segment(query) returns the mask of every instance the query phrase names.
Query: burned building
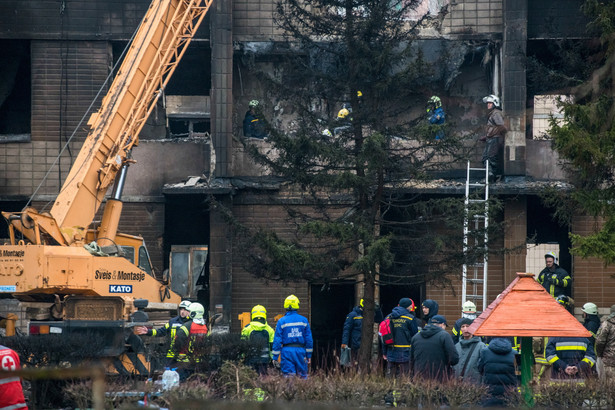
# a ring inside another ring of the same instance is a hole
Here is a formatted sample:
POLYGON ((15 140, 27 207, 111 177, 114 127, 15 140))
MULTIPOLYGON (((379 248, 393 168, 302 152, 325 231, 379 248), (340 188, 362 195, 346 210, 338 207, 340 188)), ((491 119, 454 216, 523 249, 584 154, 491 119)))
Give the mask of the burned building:
MULTIPOLYGON (((282 300, 293 292, 302 302, 302 311, 310 317, 317 341, 339 344, 344 316, 356 302, 357 291, 353 282, 326 286, 321 283, 272 283, 255 279, 244 267, 229 222, 210 201, 212 197, 232 211, 235 218, 249 226, 267 226, 283 234, 288 231, 284 204, 294 200, 283 193, 277 181, 253 163, 242 146, 241 121, 251 99, 263 100, 273 121, 285 122, 284 110, 273 110, 277 103, 249 68, 248 59, 263 67, 272 66, 279 53, 279 31, 273 19, 275 0, 214 1, 212 8, 142 131, 123 198, 125 208, 119 229, 145 237, 158 276, 166 269, 190 269, 190 279, 199 289, 189 295, 206 303, 209 311, 223 313, 223 325, 237 332, 240 327, 239 315, 258 303, 267 306, 271 317, 283 312, 282 300)), ((492 187, 492 194, 504 199, 503 219, 509 222, 501 247, 524 250, 489 257, 487 300, 493 300, 519 272, 539 272, 546 251, 557 251, 562 266, 574 275, 573 295, 579 306, 590 300, 603 309, 615 302, 614 268, 605 268, 600 260, 572 258, 568 233, 588 233, 594 228, 594 219, 577 214, 569 226, 558 225, 540 199, 540 188, 547 184, 564 186, 566 177, 544 131, 550 114, 557 113, 552 96, 557 87, 538 86, 527 78, 528 57, 548 61, 548 44, 564 40, 587 41, 579 0, 533 2, 500 0, 423 1, 415 12, 432 14, 432 24, 421 30, 419 43, 427 59, 446 55, 446 64, 441 65, 440 89, 431 91, 446 100, 448 114, 462 131, 471 132, 486 121, 482 97, 491 93, 500 94, 509 131, 504 146, 504 180, 492 187)), ((86 135, 84 130, 90 104, 96 109, 108 86, 108 78, 148 6, 149 0, 117 1, 42 1, 4 1, 0 6, 0 40, 5 57, 0 80, 0 209, 17 211, 27 204, 44 211, 53 202, 86 135)), ((415 286, 383 287, 380 291, 382 310, 390 310, 402 296, 411 296, 417 304, 426 299, 436 299, 446 317, 457 318, 461 308, 460 269, 452 275, 452 286, 441 288, 426 282, 415 286)), ((463 195, 463 183, 422 188, 431 195, 463 195)))

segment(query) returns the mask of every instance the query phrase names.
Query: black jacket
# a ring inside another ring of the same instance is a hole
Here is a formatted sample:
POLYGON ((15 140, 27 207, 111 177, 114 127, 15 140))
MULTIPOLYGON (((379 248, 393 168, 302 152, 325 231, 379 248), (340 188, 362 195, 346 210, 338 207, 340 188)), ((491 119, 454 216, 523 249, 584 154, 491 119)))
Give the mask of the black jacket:
POLYGON ((601 322, 600 323, 600 318, 596 315, 587 314, 583 324, 586 329, 592 333, 592 336, 590 337, 590 341, 593 345, 595 342, 595 338, 599 328, 600 328, 601 322))
POLYGON ((418 331, 418 327, 414 315, 405 308, 398 306, 391 311, 393 312, 389 315, 391 324, 394 341, 393 346, 386 349, 387 360, 391 362, 399 362, 404 363, 410 361, 410 351, 412 338, 418 331))
POLYGON ((422 304, 422 306, 429 308, 429 312, 428 315, 423 317, 425 327, 428 324, 430 319, 434 316, 438 314, 439 307, 438 303, 434 300, 430 299, 426 299, 422 304))
POLYGON ((570 291, 572 283, 572 278, 566 271, 557 264, 553 264, 552 269, 545 267, 538 276, 537 280, 553 297, 557 297, 561 295, 565 295, 570 296, 570 291))
POLYGON ((411 359, 414 375, 420 375, 425 378, 443 380, 452 376, 452 366, 456 365, 459 361, 459 356, 451 337, 448 333, 441 328, 433 324, 429 324, 419 333, 412 338, 411 359))
POLYGON ((592 373, 592 369, 596 362, 596 356, 594 350, 594 343, 590 342, 589 338, 577 337, 550 337, 545 350, 546 359, 552 366, 552 378, 556 379, 579 378, 583 378, 592 373), (576 375, 570 376, 565 373, 565 369, 569 366, 576 366, 580 372, 576 375))
POLYGON ((517 378, 515 374, 515 354, 509 340, 505 338, 495 338, 490 341, 487 349, 483 349, 479 358, 478 369, 482 376, 483 383, 488 386, 491 395, 496 396, 503 396, 506 391, 512 386, 517 386, 517 378))
POLYGON ((342 343, 353 349, 359 349, 361 342, 361 338, 363 315, 363 310, 360 306, 356 306, 347 316, 344 325, 342 339, 342 343))

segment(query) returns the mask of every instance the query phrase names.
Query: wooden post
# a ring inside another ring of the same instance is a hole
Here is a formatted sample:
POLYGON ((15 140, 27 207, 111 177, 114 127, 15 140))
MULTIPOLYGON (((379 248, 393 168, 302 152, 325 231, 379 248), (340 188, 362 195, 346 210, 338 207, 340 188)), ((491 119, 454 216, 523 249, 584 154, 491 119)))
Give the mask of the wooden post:
POLYGON ((530 384, 533 377, 532 373, 533 367, 532 337, 527 336, 521 338, 521 390, 525 401, 528 407, 532 407, 534 404, 534 400, 531 389, 530 384))

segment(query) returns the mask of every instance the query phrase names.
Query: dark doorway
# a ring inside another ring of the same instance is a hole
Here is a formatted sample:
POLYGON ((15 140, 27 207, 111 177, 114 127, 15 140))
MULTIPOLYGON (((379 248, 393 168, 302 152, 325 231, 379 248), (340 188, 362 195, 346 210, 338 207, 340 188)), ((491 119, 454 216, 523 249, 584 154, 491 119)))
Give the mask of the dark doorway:
POLYGON ((539 196, 527 196, 527 237, 535 243, 540 244, 555 243, 559 244, 559 259, 557 263, 574 277, 572 269, 572 257, 569 250, 571 246, 569 235, 569 226, 558 222, 554 217, 555 209, 545 207, 539 196))
POLYGON ((415 312, 415 316, 420 317, 421 313, 419 307, 423 299, 424 291, 424 285, 384 285, 380 287, 381 301, 381 307, 383 315, 385 316, 391 313, 392 309, 397 306, 400 299, 406 297, 410 298, 414 301, 416 309, 415 312))
MULTIPOLYGON (((169 268, 169 257, 172 246, 181 245, 209 245, 210 239, 209 208, 209 204, 205 195, 173 195, 167 197, 165 208, 164 254, 164 264, 165 268, 169 268)), ((197 301, 205 306, 205 311, 209 312, 209 258, 207 258, 203 271, 199 273, 199 280, 196 285, 202 286, 198 292, 197 301)))
POLYGON ((345 318, 355 306, 354 293, 354 284, 345 284, 341 285, 311 285, 311 326, 314 342, 314 350, 312 364, 313 368, 329 368, 335 364, 334 351, 339 351, 345 318))

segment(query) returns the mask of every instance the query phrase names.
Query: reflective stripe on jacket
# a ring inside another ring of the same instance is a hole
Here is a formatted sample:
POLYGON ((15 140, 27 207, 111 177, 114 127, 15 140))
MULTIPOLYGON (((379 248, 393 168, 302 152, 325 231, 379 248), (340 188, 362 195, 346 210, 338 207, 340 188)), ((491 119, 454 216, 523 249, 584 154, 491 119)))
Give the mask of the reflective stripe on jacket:
POLYGON ((570 377, 565 373, 565 369, 569 366, 574 366, 578 367, 580 371, 585 373, 589 372, 596 362, 596 358, 593 345, 588 338, 562 337, 551 337, 548 342, 545 353, 547 362, 553 365, 553 377, 558 378, 565 378, 570 377))
MULTIPOLYGON (((188 321, 187 323, 179 328, 176 339, 176 353, 175 357, 177 361, 185 362, 189 362, 194 353, 193 341, 198 337, 203 337, 207 335, 208 329, 205 324, 198 324, 193 321, 188 321)), ((200 361, 200 358, 194 357, 194 361, 200 361)))
MULTIPOLYGON (((27 409, 22 387, 21 380, 19 377, 9 377, 0 379, 0 410, 27 409)), ((0 345, 0 369, 6 371, 19 370, 21 367, 19 357, 15 351, 4 346, 0 345)))
POLYGON ((307 319, 293 310, 289 310, 283 317, 278 320, 275 331, 272 352, 272 359, 276 361, 284 346, 294 345, 296 347, 304 347, 307 359, 311 358, 313 350, 313 342, 311 330, 307 319))

